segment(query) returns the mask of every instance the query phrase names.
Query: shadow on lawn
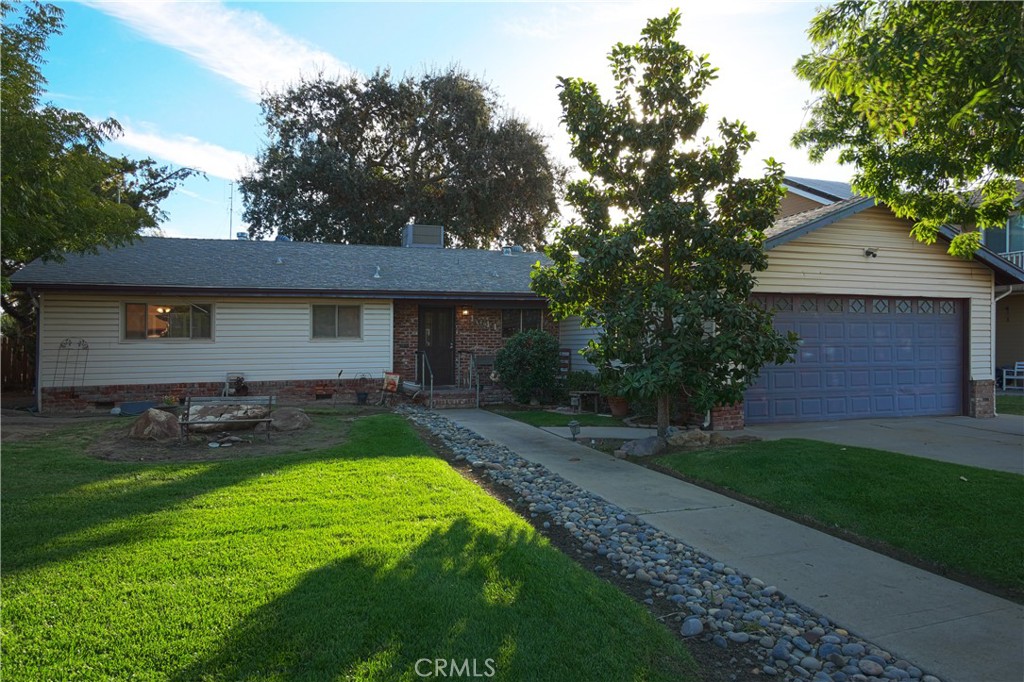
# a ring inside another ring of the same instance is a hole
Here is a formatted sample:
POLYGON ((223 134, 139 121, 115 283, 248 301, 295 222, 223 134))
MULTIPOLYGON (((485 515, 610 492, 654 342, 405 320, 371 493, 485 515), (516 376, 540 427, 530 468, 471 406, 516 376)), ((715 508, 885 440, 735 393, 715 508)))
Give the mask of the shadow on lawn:
MULTIPOLYGON (((72 429, 35 440, 5 445, 2 466, 2 509, 5 529, 0 540, 3 572, 10 574, 73 558, 82 552, 148 540, 163 532, 165 523, 158 515, 220 489, 232 487, 269 472, 326 460, 337 461, 380 456, 380 437, 395 417, 386 417, 361 428, 353 428, 349 443, 319 451, 254 459, 223 460, 177 464, 125 464, 98 460, 83 454, 93 438, 105 436, 102 428, 72 429)), ((389 457, 423 456, 424 448, 410 431, 389 457)))
MULTIPOLYGON (((581 636, 567 611, 576 608, 591 614, 598 582, 577 580, 568 585, 559 563, 546 554, 556 552, 528 530, 520 527, 498 536, 463 519, 435 533, 394 564, 388 555, 365 550, 311 572, 288 593, 256 610, 224 640, 218 652, 173 675, 177 682, 211 678, 232 679, 420 679, 416 672, 432 671, 435 659, 470 663, 482 678, 491 665, 498 679, 597 679, 606 674, 609 661, 623 658, 617 630, 607 624, 596 629, 612 637, 581 636)), ((628 677, 649 677, 620 659, 628 677)), ((592 636, 593 625, 581 621, 579 628, 592 636)), ((679 661, 659 661, 658 665, 680 665, 679 661)), ((624 657, 640 660, 642 653, 624 657)))

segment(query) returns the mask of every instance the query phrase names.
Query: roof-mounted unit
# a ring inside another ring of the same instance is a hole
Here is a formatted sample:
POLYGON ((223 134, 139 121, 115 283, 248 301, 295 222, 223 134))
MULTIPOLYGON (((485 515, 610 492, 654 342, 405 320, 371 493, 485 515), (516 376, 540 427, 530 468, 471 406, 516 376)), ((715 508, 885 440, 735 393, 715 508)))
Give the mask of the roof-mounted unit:
POLYGON ((402 244, 405 247, 422 248, 444 248, 444 230, 443 226, 435 225, 424 225, 408 224, 403 227, 403 233, 402 244))
POLYGON ((236 232, 236 239, 239 240, 245 240, 245 241, 249 240, 249 234, 246 232, 236 232))

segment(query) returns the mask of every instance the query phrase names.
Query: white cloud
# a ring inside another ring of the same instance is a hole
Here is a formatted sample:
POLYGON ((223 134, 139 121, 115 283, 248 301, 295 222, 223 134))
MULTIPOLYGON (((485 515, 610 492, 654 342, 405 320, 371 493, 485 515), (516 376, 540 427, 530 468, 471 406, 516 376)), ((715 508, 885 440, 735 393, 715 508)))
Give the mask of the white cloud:
POLYGON ((347 66, 332 55, 286 34, 256 12, 229 8, 220 3, 187 3, 158 1, 136 2, 108 2, 86 1, 89 5, 121 20, 150 39, 183 52, 208 69, 240 85, 248 99, 258 102, 264 89, 275 90, 299 80, 322 72, 329 76, 352 73, 347 66))
POLYGON ((122 122, 123 135, 116 140, 117 143, 169 162, 175 164, 199 169, 209 175, 229 180, 237 180, 240 176, 252 163, 252 159, 243 153, 235 151, 188 136, 164 137, 155 133, 138 130, 122 122))

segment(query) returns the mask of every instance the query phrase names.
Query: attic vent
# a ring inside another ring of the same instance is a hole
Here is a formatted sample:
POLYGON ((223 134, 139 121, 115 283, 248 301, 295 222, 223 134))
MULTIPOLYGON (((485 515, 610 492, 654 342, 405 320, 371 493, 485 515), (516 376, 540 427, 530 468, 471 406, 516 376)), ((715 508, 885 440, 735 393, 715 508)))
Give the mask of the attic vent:
POLYGON ((431 225, 418 225, 411 224, 403 226, 403 235, 402 244, 405 247, 422 248, 444 248, 444 230, 443 226, 431 225))

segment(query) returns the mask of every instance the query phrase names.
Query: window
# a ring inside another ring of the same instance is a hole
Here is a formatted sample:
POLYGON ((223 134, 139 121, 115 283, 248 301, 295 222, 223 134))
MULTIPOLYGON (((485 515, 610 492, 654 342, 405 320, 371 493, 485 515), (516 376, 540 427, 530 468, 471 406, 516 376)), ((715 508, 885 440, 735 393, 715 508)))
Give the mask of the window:
POLYGON ((1009 218, 1005 229, 992 229, 983 231, 983 244, 993 251, 1000 254, 1020 251, 1024 251, 1024 215, 1018 214, 1009 218))
POLYGON ((134 303, 126 303, 124 307, 124 339, 129 340, 162 339, 212 339, 212 305, 184 304, 134 303))
POLYGON ((356 339, 361 338, 361 307, 357 305, 312 305, 312 338, 317 339, 336 339, 343 338, 356 339))
POLYGON ((539 309, 502 309, 502 338, 508 338, 522 331, 533 329, 542 330, 542 311, 539 309))

